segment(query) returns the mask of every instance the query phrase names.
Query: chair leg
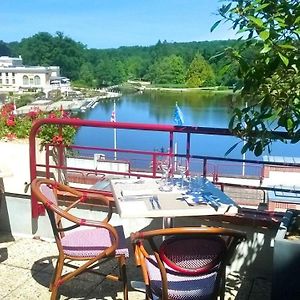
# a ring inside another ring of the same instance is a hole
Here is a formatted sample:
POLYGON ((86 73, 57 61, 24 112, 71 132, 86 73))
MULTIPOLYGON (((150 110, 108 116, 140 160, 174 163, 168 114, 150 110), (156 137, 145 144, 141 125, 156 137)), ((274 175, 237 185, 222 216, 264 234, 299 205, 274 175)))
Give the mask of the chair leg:
POLYGON ((51 279, 51 281, 49 285, 49 291, 52 291, 53 286, 55 279, 56 272, 58 264, 58 261, 60 260, 57 259, 54 269, 51 279))
POLYGON ((126 264, 126 260, 124 255, 121 255, 118 259, 119 266, 121 279, 123 284, 123 292, 124 300, 128 300, 128 284, 127 279, 126 264))
POLYGON ((59 286, 59 281, 61 278, 62 271, 64 263, 64 259, 63 256, 59 256, 57 261, 56 266, 54 273, 54 278, 51 284, 50 283, 51 291, 51 300, 56 300, 57 298, 57 294, 59 286))
POLYGON ((225 288, 226 280, 225 269, 221 277, 220 288, 220 292, 219 297, 220 295, 220 300, 224 300, 225 298, 225 293, 226 287, 225 288))

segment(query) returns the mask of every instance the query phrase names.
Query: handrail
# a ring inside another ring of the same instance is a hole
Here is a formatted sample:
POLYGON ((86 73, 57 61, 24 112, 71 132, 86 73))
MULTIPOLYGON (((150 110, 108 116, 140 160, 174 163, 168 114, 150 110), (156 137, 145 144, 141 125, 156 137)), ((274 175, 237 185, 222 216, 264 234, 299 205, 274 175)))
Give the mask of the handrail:
MULTIPOLYGON (((239 159, 198 155, 190 154, 191 134, 229 136, 233 136, 229 129, 221 128, 200 127, 188 126, 180 126, 156 124, 133 123, 100 121, 92 120, 84 120, 76 118, 65 119, 53 118, 38 119, 32 126, 29 138, 30 162, 30 179, 31 181, 37 177, 37 171, 36 167, 41 165, 36 162, 36 139, 40 126, 47 124, 55 124, 59 126, 69 125, 78 127, 83 126, 88 127, 111 128, 131 130, 153 131, 169 133, 169 151, 166 153, 146 151, 117 149, 119 152, 123 152, 139 154, 145 154, 152 155, 153 169, 152 177, 157 176, 156 171, 158 157, 163 156, 182 158, 186 158, 188 165, 191 159, 199 159, 203 161, 203 167, 202 174, 207 177, 208 160, 213 161, 229 161, 235 163, 239 163, 243 162, 261 165, 283 166, 291 166, 300 168, 300 164, 290 163, 271 162, 267 163, 260 160, 239 159), (186 133, 186 146, 185 153, 174 153, 174 133, 186 133)), ((62 145, 59 152, 59 166, 53 166, 49 164, 49 148, 46 146, 46 174, 49 174, 49 168, 59 168, 64 169, 62 145)), ((43 208, 37 202, 33 195, 32 198, 32 217, 36 218, 43 213, 43 208)), ((218 181, 218 170, 215 168, 213 172, 213 177, 214 181, 218 181)), ((279 132, 278 135, 286 138, 285 133, 279 132)), ((105 148, 89 147, 89 149, 105 149, 105 148)), ((79 146, 73 145, 74 148, 84 148, 84 146, 79 146)), ((109 151, 114 151, 116 150, 107 149, 109 151)), ((133 172, 132 175, 138 175, 133 172)))

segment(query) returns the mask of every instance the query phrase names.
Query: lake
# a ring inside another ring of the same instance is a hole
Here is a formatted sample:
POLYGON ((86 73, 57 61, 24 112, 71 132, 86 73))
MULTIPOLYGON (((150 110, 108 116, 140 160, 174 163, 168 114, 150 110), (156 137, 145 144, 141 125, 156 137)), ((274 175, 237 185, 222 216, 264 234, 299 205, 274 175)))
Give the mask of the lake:
MULTIPOLYGON (((124 95, 116 100, 116 117, 117 121, 124 122, 166 124, 174 125, 174 113, 176 102, 183 112, 184 118, 184 125, 220 128, 227 128, 233 108, 242 105, 230 95, 221 93, 185 92, 173 92, 153 91, 139 94, 124 95)), ((159 133, 128 131, 117 130, 117 147, 123 149, 152 150, 167 150, 168 145, 168 141, 165 133, 159 133)), ((224 157, 227 150, 235 143, 240 140, 233 137, 205 136, 192 137, 191 150, 191 154, 214 156, 219 156, 224 157)), ((75 144, 80 145, 106 147, 113 148, 113 129, 86 128, 79 129, 76 137, 75 144)), ((104 100, 99 102, 97 106, 92 109, 80 115, 81 118, 92 120, 110 121, 113 105, 113 100, 104 100)), ((293 145, 277 142, 272 145, 271 155, 282 156, 298 156, 300 152, 300 143, 293 145)), ((179 134, 175 134, 175 140, 178 144, 178 153, 184 152, 185 135, 179 134)), ((231 158, 242 158, 240 151, 243 143, 227 156, 231 158)), ((258 159, 251 153, 246 153, 246 159, 258 159)), ((263 155, 269 155, 266 151, 263 155)))

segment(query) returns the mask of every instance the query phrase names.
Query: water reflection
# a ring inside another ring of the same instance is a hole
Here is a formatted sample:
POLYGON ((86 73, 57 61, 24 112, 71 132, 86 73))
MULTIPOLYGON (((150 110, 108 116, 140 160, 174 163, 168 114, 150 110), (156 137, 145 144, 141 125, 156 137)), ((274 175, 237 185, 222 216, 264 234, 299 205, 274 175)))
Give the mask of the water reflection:
MULTIPOLYGON (((116 101, 116 120, 122 122, 126 122, 164 124, 174 124, 173 119, 175 104, 177 102, 183 113, 185 121, 184 125, 198 126, 218 128, 227 128, 233 109, 242 105, 239 99, 230 94, 203 92, 169 92, 157 91, 155 92, 146 92, 142 94, 125 95, 116 101)), ((128 149, 147 150, 152 151, 156 149, 168 149, 168 134, 162 133, 156 133, 118 130, 117 139, 117 148, 128 149)), ((199 136, 194 136, 192 140, 191 150, 192 154, 216 156, 223 157, 229 148, 239 140, 233 137, 199 136)), ((113 129, 81 128, 76 137, 76 144, 83 145, 105 147, 113 148, 113 129)), ((109 100, 100 101, 94 109, 83 114, 82 118, 93 120, 110 121, 111 114, 113 109, 113 101, 109 100)), ((300 145, 286 145, 278 142, 272 145, 272 155, 297 156, 300 149, 300 145)), ((178 151, 184 153, 185 135, 179 133, 175 135, 175 139, 178 143, 179 147, 178 151)), ((228 157, 242 158, 241 152, 242 142, 228 157)), ((247 159, 256 159, 252 153, 247 153, 247 159)))

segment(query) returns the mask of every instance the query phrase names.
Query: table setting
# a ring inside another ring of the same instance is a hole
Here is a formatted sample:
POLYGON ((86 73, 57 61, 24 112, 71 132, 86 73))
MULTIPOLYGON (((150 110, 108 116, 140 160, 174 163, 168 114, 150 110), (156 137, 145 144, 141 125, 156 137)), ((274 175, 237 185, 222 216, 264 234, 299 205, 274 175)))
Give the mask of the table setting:
POLYGON ((119 214, 124 217, 168 217, 183 216, 223 214, 229 212, 237 212, 238 208, 235 202, 206 178, 202 176, 192 176, 188 173, 187 168, 178 165, 175 174, 173 166, 168 166, 162 169, 162 174, 161 178, 136 178, 112 179, 111 183, 113 194, 119 214))

